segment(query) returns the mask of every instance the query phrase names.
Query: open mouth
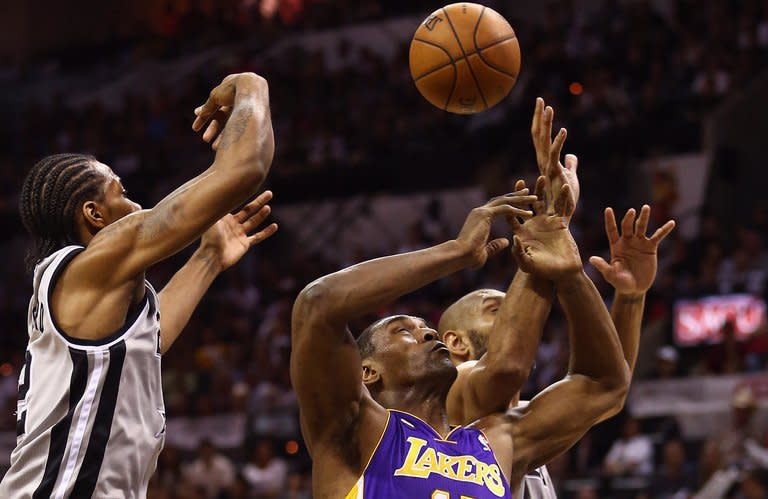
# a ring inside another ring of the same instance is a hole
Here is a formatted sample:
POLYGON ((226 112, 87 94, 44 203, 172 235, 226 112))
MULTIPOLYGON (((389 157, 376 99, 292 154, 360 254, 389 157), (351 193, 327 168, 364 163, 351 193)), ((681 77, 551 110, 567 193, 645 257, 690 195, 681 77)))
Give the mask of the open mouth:
POLYGON ((443 342, 439 341, 437 341, 435 345, 431 350, 431 352, 442 350, 448 351, 447 347, 443 342))

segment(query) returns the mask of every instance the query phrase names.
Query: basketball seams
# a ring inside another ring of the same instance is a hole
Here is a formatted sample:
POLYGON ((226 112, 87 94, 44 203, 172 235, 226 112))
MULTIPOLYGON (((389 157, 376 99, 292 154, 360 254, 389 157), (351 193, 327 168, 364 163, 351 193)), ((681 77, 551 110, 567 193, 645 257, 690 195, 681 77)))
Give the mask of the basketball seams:
MULTIPOLYGON (((442 10, 456 39, 458 45, 461 50, 463 55, 463 59, 467 59, 467 55, 465 50, 457 33, 448 13, 444 7, 440 10, 442 10)), ((478 92, 481 97, 486 108, 488 107, 487 102, 481 88, 478 80, 475 74, 473 69, 467 60, 467 66, 470 73, 476 85, 478 92)), ((478 17, 478 22, 482 15, 478 17)), ((485 8, 483 6, 483 11, 485 8)))
POLYGON ((444 68, 450 65, 454 65, 454 78, 456 78, 456 72, 455 64, 459 61, 454 60, 449 52, 443 47, 433 42, 419 38, 414 38, 414 40, 425 44, 431 46, 435 47, 441 50, 446 54, 449 59, 449 62, 433 68, 413 79, 415 83, 416 82, 427 76, 444 68))
POLYGON ((513 34, 500 40, 498 40, 485 47, 480 48, 478 44, 477 37, 480 24, 486 9, 484 6, 479 16, 473 32, 473 41, 476 51, 482 62, 492 69, 507 76, 511 77, 516 80, 516 76, 506 71, 491 63, 483 56, 482 51, 494 47, 507 41, 516 38, 516 35, 513 30, 513 34))
MULTIPOLYGON (((500 42, 481 50, 480 49, 477 53, 480 58, 486 65, 495 70, 507 76, 511 77, 515 79, 517 78, 517 76, 501 68, 487 60, 482 54, 483 50, 485 50, 494 46, 498 45, 504 42, 500 42)), ((511 40, 515 38, 514 37, 509 39, 511 40)), ((504 41, 509 41, 508 39, 504 41)))

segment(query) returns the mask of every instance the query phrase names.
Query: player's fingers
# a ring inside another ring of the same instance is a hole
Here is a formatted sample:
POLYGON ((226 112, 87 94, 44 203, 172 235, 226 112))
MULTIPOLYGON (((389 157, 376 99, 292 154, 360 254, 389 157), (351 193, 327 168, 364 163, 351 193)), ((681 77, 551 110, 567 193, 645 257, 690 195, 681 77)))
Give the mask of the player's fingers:
POLYGON ((520 262, 525 259, 525 252, 523 248, 522 243, 519 237, 516 234, 513 238, 512 252, 516 260, 520 262))
POLYGON ((642 206, 641 210, 636 223, 634 232, 635 236, 645 237, 648 226, 651 211, 650 206, 646 204, 642 206))
POLYGON ((242 224, 243 231, 246 233, 250 233, 260 225, 268 217, 271 212, 271 207, 268 205, 263 207, 244 222, 242 224))
POLYGON ((244 206, 239 212, 234 215, 238 223, 242 223, 255 214, 269 202, 273 197, 273 192, 269 190, 266 190, 244 206))
POLYGON ((664 224, 661 228, 657 229, 650 239, 652 241, 656 244, 658 244, 672 232, 676 225, 675 220, 670 220, 664 224))
POLYGON ((513 233, 518 231, 521 229, 522 225, 520 220, 515 216, 509 216, 508 215, 507 220, 513 233))
POLYGON ((606 208, 604 213, 606 234, 608 238, 610 244, 614 244, 620 240, 620 236, 614 212, 611 207, 606 208))
POLYGON ((602 257, 597 256, 593 256, 589 258, 589 262, 605 277, 611 271, 611 267, 609 263, 605 261, 602 257))
POLYGON ((560 216, 570 216, 572 212, 573 203, 572 203, 570 186, 568 184, 564 184, 561 188, 555 200, 554 207, 556 214, 560 216))
POLYGON ((494 256, 502 251, 509 246, 509 240, 505 238, 499 238, 493 240, 486 244, 486 250, 488 257, 494 256))
POLYGON ((578 168, 578 159, 576 155, 572 154, 566 154, 565 157, 565 168, 574 172, 576 172, 578 168))
POLYGON ((550 106, 546 106, 544 110, 543 119, 543 125, 540 131, 540 135, 544 138, 551 143, 552 137, 552 127, 554 112, 553 108, 550 106))
POLYGON ((200 131, 202 128, 219 108, 219 106, 215 104, 213 100, 209 98, 203 105, 195 109, 195 113, 196 117, 193 123, 192 127, 194 131, 200 131))
POLYGON ((253 235, 248 237, 249 245, 253 246, 262 242, 276 233, 278 229, 278 225, 276 223, 272 223, 264 229, 258 232, 253 235))
POLYGON ((634 228, 634 224, 636 212, 634 208, 630 208, 626 213, 622 220, 621 225, 621 236, 628 239, 633 236, 634 228))
POLYGON ((488 207, 498 206, 504 204, 521 204, 534 202, 536 197, 528 195, 529 191, 527 188, 523 188, 523 189, 492 198, 486 205, 488 207))
POLYGON ((526 210, 507 204, 501 205, 490 208, 491 212, 494 217, 504 215, 508 217, 514 217, 518 216, 522 218, 530 218, 534 215, 532 211, 526 210))
POLYGON ((526 188, 525 181, 521 179, 517 180, 514 187, 515 191, 520 191, 526 188))
POLYGON ((546 211, 547 201, 546 189, 547 183, 546 178, 542 175, 537 178, 536 183, 534 189, 534 194, 537 198, 537 202, 533 205, 534 209, 537 213, 546 211))
POLYGON ((561 128, 554 140, 550 149, 549 166, 549 178, 552 178, 559 173, 559 161, 563 146, 567 136, 567 131, 565 128, 561 128))
POLYGON ((542 113, 544 106, 544 102, 541 97, 537 97, 536 99, 532 122, 531 129, 531 133, 534 141, 536 141, 541 122, 542 113))

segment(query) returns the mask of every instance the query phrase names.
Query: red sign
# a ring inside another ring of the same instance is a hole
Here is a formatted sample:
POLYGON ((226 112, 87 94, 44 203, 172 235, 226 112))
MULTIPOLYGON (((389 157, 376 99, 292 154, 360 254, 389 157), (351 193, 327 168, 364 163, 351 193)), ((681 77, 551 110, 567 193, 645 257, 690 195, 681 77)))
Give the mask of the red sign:
POLYGON ((749 295, 725 295, 708 297, 696 300, 680 300, 675 305, 675 342, 681 346, 690 346, 702 343, 716 343, 722 341, 721 331, 726 321, 730 320, 734 322, 736 339, 745 339, 759 328, 766 318, 766 304, 762 299, 749 295))

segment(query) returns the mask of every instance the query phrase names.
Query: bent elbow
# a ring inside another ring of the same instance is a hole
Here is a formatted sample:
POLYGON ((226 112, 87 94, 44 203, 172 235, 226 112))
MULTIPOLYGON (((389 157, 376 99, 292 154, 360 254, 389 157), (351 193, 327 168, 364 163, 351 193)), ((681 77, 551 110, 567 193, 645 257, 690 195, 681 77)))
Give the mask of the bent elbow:
POLYGON ((606 405, 605 415, 603 419, 607 419, 616 415, 621 412, 625 405, 626 400, 628 396, 630 384, 630 378, 628 368, 624 374, 608 381, 604 381, 602 384, 605 395, 606 405))
POLYGON ((309 284, 302 289, 294 303, 293 310, 294 317, 298 314, 305 315, 314 315, 320 310, 327 308, 327 304, 332 301, 330 287, 323 277, 314 281, 309 284))

